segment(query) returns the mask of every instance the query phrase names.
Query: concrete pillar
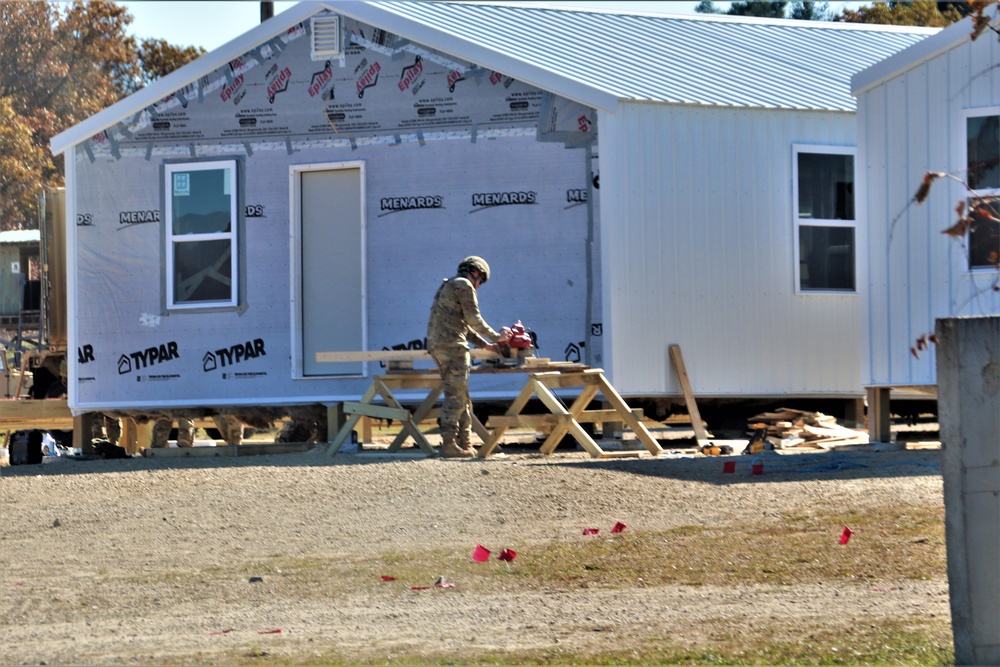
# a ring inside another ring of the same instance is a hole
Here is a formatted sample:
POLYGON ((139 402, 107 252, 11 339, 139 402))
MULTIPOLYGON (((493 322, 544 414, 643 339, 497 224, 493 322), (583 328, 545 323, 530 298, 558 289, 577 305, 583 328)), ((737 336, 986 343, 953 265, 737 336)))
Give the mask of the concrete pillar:
POLYGON ((1000 464, 1000 316, 938 319, 936 331, 939 342, 937 357, 938 402, 944 488, 948 573, 956 665, 1000 665, 1000 464))

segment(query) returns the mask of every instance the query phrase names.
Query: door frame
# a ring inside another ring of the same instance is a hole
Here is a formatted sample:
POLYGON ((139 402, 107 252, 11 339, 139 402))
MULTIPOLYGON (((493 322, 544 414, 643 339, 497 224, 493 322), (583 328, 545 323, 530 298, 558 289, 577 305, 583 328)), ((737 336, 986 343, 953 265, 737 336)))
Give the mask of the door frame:
POLYGON ((309 172, 358 169, 360 173, 360 204, 361 274, 362 346, 367 347, 368 334, 367 309, 367 244, 366 239, 367 219, 366 164, 363 160, 299 164, 289 165, 289 193, 290 281, 292 378, 298 380, 328 380, 332 378, 367 377, 369 373, 367 362, 362 364, 362 372, 360 376, 333 373, 334 367, 331 363, 331 373, 327 375, 304 375, 303 324, 301 306, 303 302, 302 231, 302 209, 301 205, 302 187, 302 174, 309 172))

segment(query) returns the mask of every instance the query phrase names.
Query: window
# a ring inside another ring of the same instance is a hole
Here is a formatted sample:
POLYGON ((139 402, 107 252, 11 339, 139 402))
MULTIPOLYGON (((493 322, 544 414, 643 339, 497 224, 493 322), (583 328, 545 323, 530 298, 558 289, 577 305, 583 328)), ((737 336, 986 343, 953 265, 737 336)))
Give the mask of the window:
POLYGON ((237 281, 233 278, 239 276, 238 255, 238 239, 237 164, 234 160, 170 164, 165 165, 165 244, 167 307, 171 309, 217 307, 233 307, 238 304, 237 281))
POLYGON ((796 277, 797 291, 801 293, 852 293, 856 291, 855 263, 856 243, 854 149, 842 147, 794 146, 793 151, 793 168, 796 247, 796 277))
POLYGON ((966 113, 966 149, 967 183, 980 197, 970 197, 968 203, 971 222, 968 235, 969 270, 981 269, 996 270, 1000 262, 1000 194, 1000 115, 993 109, 988 114, 980 110, 966 113))

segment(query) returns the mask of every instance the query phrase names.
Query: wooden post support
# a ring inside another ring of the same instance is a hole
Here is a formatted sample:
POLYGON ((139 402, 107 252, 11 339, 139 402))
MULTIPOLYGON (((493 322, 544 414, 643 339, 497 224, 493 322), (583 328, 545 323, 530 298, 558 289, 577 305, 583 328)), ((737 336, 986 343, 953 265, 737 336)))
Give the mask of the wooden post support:
POLYGON ((886 387, 867 387, 868 407, 868 425, 869 441, 873 443, 887 443, 891 441, 890 388, 886 387))
POLYGON ((91 442, 92 438, 93 425, 96 419, 101 416, 96 413, 84 413, 73 418, 73 425, 72 440, 74 448, 78 448, 85 454, 93 454, 94 452, 91 442))
POLYGON ((125 449, 128 454, 133 455, 139 453, 138 444, 138 436, 135 422, 131 418, 123 417, 121 420, 121 434, 118 445, 125 449))
POLYGON ((687 408, 695 433, 698 446, 702 446, 700 441, 710 439, 709 435, 705 429, 690 384, 687 372, 679 345, 673 344, 669 346, 669 353, 678 377, 684 396, 687 408))

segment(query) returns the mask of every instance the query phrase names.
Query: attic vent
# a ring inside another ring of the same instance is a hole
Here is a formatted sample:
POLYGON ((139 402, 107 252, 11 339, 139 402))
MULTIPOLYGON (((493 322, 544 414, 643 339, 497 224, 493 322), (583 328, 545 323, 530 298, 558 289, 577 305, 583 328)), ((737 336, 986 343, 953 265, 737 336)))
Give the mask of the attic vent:
POLYGON ((311 18, 312 28, 311 58, 315 61, 319 61, 334 57, 339 57, 343 55, 341 40, 340 19, 339 15, 322 15, 311 18))

